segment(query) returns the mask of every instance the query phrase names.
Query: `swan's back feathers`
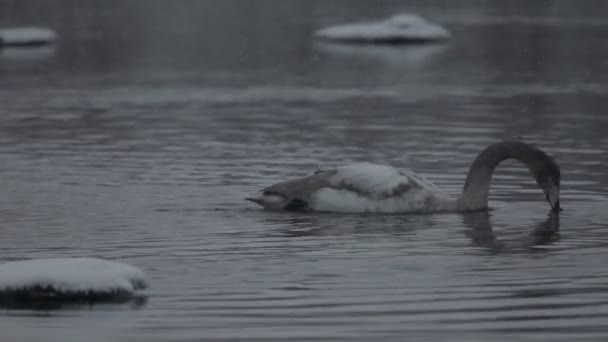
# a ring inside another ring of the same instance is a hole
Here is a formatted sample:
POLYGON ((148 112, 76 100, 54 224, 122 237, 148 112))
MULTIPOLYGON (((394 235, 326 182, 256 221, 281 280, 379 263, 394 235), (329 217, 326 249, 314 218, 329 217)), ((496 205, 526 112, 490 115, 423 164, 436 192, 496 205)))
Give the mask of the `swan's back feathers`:
POLYGON ((336 174, 330 178, 331 187, 337 189, 347 189, 373 199, 382 199, 400 196, 414 189, 426 189, 432 191, 441 191, 431 183, 423 178, 405 170, 399 170, 389 166, 369 163, 357 163, 338 168, 336 174))
POLYGON ((389 166, 366 163, 351 164, 334 169, 318 171, 309 176, 293 180, 275 184, 262 190, 268 193, 280 194, 289 198, 294 198, 307 201, 312 193, 323 188, 328 188, 339 191, 347 191, 366 198, 380 200, 395 197, 399 197, 412 190, 424 189, 433 192, 441 192, 438 188, 425 179, 405 170, 398 170, 389 166))
POLYGON ((330 186, 329 178, 336 174, 336 169, 331 170, 317 171, 312 175, 288 181, 277 183, 263 189, 263 193, 278 194, 290 198, 294 198, 303 200, 307 200, 310 194, 322 188, 330 186))

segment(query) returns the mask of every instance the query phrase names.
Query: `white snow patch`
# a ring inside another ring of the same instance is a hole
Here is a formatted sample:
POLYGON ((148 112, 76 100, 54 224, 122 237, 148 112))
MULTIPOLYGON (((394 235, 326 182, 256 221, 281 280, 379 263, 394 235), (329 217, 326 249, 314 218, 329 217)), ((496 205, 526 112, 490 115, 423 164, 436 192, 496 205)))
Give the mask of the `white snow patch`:
POLYGON ((315 33, 317 37, 330 40, 350 42, 381 43, 406 43, 425 42, 443 40, 452 36, 448 30, 417 15, 413 14, 400 14, 391 17, 385 20, 370 22, 345 24, 337 25, 319 30, 315 33))
POLYGON ((32 46, 48 44, 56 40, 57 36, 53 30, 47 28, 35 27, 16 27, 12 28, 7 27, 3 28, 0 28, 0 46, 32 46))
POLYGON ((0 264, 0 292, 21 291, 37 288, 49 288, 61 293, 82 293, 86 292, 101 293, 132 293, 147 286, 144 272, 137 268, 126 264, 94 258, 53 258, 51 259, 39 259, 16 261, 0 264))

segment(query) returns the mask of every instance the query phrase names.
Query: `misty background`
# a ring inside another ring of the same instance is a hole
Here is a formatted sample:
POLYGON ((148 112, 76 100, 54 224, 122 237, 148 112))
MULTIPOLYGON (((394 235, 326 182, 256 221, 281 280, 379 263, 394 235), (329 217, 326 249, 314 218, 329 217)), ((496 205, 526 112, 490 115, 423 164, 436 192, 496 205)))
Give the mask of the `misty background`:
POLYGON ((608 335, 608 275, 605 264, 608 241, 606 233, 608 122, 604 112, 608 104, 608 4, 604 1, 184 1, 0 1, 0 26, 43 26, 57 31, 58 39, 53 45, 28 49, 0 48, 0 261, 34 258, 89 256, 123 261, 142 267, 150 276, 148 299, 143 305, 106 305, 48 310, 5 310, 0 316, 2 341, 184 341, 205 340, 294 341, 430 339, 434 341, 604 341, 608 335), (528 172, 516 162, 501 163, 493 179, 489 214, 383 215, 311 215, 265 212, 242 200, 274 182, 361 160, 412 169, 451 194, 459 194, 472 159, 488 144, 504 139, 521 139, 538 146, 556 158, 562 170, 561 200, 564 211, 556 221, 547 216, 550 209, 528 172), (453 37, 445 43, 416 46, 356 46, 315 41, 313 31, 334 24, 378 19, 405 12, 416 13, 451 30, 453 37))

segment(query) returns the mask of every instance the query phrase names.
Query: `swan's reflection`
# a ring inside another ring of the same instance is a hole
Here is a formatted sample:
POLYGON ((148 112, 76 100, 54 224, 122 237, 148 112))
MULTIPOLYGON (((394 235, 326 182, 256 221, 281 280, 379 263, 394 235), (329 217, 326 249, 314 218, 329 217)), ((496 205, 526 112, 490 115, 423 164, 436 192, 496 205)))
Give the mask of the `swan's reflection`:
MULTIPOLYGON (((490 221, 490 213, 486 211, 482 212, 467 213, 463 215, 463 222, 466 228, 465 235, 470 238, 472 242, 475 246, 488 248, 497 252, 501 251, 504 247, 504 243, 497 238, 490 221)), ((528 247, 542 245, 559 241, 559 214, 550 211, 546 220, 538 224, 530 234, 524 244, 528 247)))
POLYGON ((368 214, 352 215, 326 214, 312 215, 308 213, 277 214, 273 215, 266 212, 262 220, 265 226, 275 227, 269 231, 265 231, 265 236, 292 238, 350 235, 355 234, 360 237, 364 236, 389 234, 401 237, 407 236, 411 237, 422 230, 428 229, 449 229, 445 225, 455 219, 462 218, 465 234, 471 241, 474 246, 486 248, 497 253, 505 250, 505 242, 513 242, 513 236, 517 240, 516 244, 526 248, 553 243, 559 240, 559 214, 550 211, 546 219, 532 227, 521 227, 517 229, 506 227, 497 234, 494 230, 490 218, 491 212, 476 212, 446 216, 436 215, 386 215, 368 214), (525 237, 522 242, 521 231, 525 231, 525 237))
POLYGON ((416 227, 421 226, 431 227, 439 224, 432 219, 432 215, 417 215, 413 216, 403 215, 388 215, 368 214, 346 215, 327 213, 317 214, 313 215, 309 213, 289 213, 291 214, 273 215, 268 215, 262 220, 266 226, 272 226, 277 227, 269 234, 274 236, 291 237, 330 236, 355 234, 362 236, 370 234, 387 233, 395 235, 407 235, 413 233, 416 227))

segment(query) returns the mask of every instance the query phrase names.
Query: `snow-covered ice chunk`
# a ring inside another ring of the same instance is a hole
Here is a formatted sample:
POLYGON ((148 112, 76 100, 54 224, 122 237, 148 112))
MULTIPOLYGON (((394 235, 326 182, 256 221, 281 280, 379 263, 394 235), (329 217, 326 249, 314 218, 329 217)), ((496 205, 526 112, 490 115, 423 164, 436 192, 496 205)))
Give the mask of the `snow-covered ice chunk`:
POLYGON ((72 301, 94 301, 126 299, 132 297, 135 292, 145 288, 147 284, 144 272, 137 268, 126 264, 95 258, 51 258, 16 261, 0 264, 0 302, 30 301, 43 300, 72 301))
POLYGON ((421 43, 448 39, 451 35, 449 31, 442 27, 414 14, 400 14, 381 21, 345 24, 333 26, 316 31, 315 35, 319 38, 330 40, 357 43, 393 44, 414 43, 421 43))
POLYGON ((56 33, 51 29, 38 27, 6 27, 4 28, 0 28, 0 47, 5 46, 36 46, 45 45, 53 42, 57 37, 56 33))

